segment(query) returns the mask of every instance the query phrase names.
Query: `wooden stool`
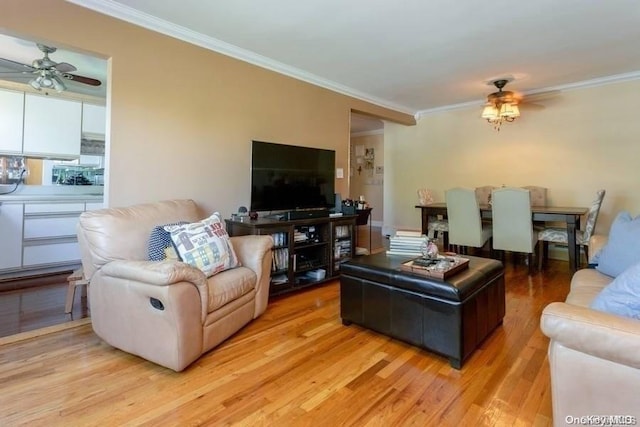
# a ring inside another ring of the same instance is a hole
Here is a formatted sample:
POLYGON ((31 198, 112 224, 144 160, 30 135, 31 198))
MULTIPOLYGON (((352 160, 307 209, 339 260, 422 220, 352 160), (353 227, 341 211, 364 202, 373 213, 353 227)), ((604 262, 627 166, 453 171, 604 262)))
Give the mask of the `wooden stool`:
POLYGON ((89 281, 85 279, 82 267, 73 272, 73 273, 66 278, 69 284, 67 294, 65 309, 65 314, 71 313, 73 305, 76 287, 86 285, 86 286, 83 290, 84 297, 88 290, 89 281))

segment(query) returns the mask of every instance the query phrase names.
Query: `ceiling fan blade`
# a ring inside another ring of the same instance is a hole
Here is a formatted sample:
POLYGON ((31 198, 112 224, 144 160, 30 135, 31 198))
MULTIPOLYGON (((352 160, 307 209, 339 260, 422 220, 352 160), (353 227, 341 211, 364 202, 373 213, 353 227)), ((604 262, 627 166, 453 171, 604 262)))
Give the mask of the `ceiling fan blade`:
POLYGON ((63 62, 61 63, 57 63, 54 67, 56 70, 62 73, 66 73, 76 71, 77 69, 76 67, 70 64, 63 62))
POLYGON ((35 71, 35 68, 30 65, 21 63, 3 58, 0 58, 0 67, 11 68, 20 71, 27 72, 31 72, 35 71))
POLYGON ((528 103, 543 101, 556 97, 561 94, 561 90, 550 90, 529 94, 523 95, 521 102, 528 103))
POLYGON ((100 86, 102 81, 95 79, 84 76, 77 75, 68 73, 62 73, 61 76, 66 79, 69 80, 93 86, 100 86))

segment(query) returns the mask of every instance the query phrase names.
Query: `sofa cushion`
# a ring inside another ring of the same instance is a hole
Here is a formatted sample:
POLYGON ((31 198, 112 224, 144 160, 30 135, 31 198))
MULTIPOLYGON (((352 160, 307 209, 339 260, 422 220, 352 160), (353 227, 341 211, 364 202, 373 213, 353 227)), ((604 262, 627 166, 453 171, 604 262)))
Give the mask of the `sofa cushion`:
POLYGON ((595 297, 590 306, 592 308, 597 310, 632 318, 640 319, 640 262, 638 262, 619 275, 595 297))
POLYGON ((178 255, 176 252, 172 242, 170 232, 166 231, 165 227, 185 224, 188 222, 182 221, 173 223, 161 225, 154 227, 151 233, 148 244, 148 259, 151 261, 161 261, 165 259, 178 259, 178 255))
POLYGON ((257 277, 254 271, 246 267, 239 267, 222 272, 211 277, 207 280, 208 288, 208 312, 210 313, 230 302, 246 294, 256 287, 257 277))
POLYGON ((228 235, 222 224, 219 212, 216 212, 209 217, 200 221, 188 224, 168 226, 164 229, 170 232, 172 241, 181 260, 203 271, 208 277, 225 270, 236 267, 239 263, 228 235))
POLYGON ((629 267, 640 261, 640 217, 632 218, 629 213, 623 211, 618 214, 611 226, 608 242, 599 253, 597 270, 612 277, 616 277, 629 267))

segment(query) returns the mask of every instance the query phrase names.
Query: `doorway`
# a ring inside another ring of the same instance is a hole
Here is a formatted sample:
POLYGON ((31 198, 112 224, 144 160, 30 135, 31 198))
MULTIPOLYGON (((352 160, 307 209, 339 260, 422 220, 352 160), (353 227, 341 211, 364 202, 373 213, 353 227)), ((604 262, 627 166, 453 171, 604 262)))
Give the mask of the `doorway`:
POLYGON ((358 227, 358 246, 361 253, 364 247, 369 251, 369 244, 372 252, 381 248, 382 234, 384 196, 383 192, 384 174, 384 122, 380 119, 352 112, 350 124, 349 186, 349 194, 345 197, 358 202, 362 200, 372 209, 367 224, 358 227))

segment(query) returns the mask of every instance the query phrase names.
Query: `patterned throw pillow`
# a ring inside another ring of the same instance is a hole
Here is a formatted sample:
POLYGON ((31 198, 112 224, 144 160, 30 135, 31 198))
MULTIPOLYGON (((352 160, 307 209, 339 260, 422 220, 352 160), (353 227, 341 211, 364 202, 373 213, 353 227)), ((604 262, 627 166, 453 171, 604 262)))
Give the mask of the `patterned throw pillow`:
POLYGON ((227 233, 223 226, 219 213, 215 212, 210 217, 198 222, 180 225, 166 226, 165 230, 169 232, 174 246, 181 260, 203 271, 207 277, 228 269, 237 267, 239 263, 227 233))
POLYGON ((163 227, 186 224, 188 223, 185 221, 157 226, 152 230, 148 244, 148 259, 152 261, 161 261, 167 259, 179 259, 174 247, 169 232, 163 227))

